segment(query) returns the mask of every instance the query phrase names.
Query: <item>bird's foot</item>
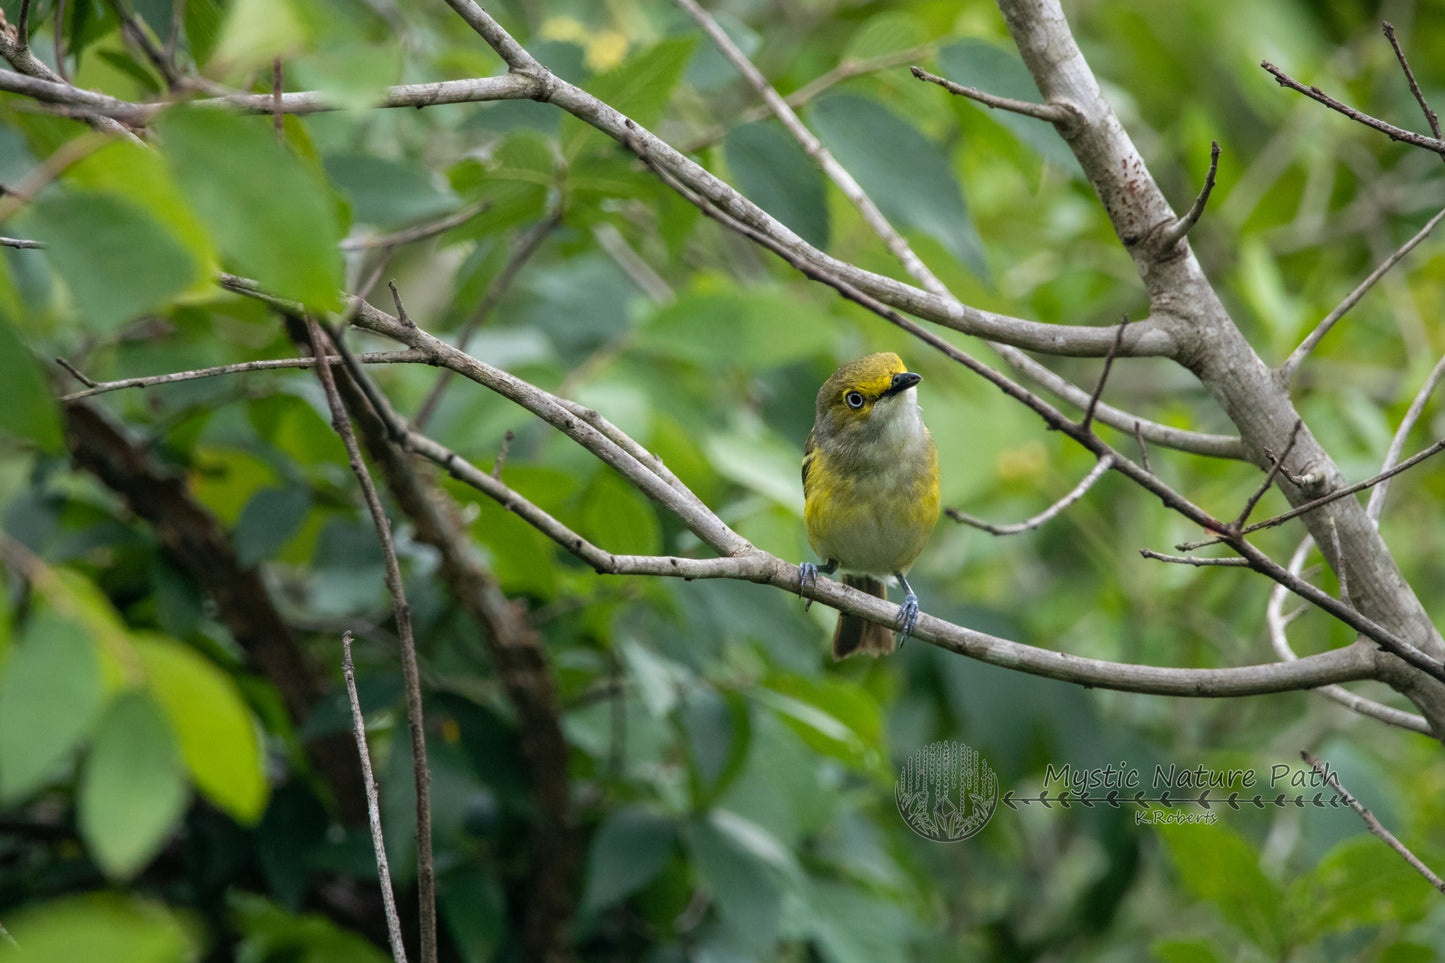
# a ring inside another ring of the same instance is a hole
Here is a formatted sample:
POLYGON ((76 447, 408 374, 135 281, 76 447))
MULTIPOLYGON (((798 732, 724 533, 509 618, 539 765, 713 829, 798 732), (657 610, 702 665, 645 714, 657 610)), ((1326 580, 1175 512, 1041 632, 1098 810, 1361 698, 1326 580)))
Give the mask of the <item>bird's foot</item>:
POLYGON ((898 632, 898 648, 901 649, 903 645, 911 634, 916 624, 920 610, 918 599, 913 592, 909 590, 901 604, 896 624, 898 632))
MULTIPOLYGON (((818 567, 813 563, 805 562, 798 565, 799 587, 800 598, 808 584, 816 585, 818 567)), ((809 609, 812 603, 813 599, 805 599, 805 612, 809 609)))

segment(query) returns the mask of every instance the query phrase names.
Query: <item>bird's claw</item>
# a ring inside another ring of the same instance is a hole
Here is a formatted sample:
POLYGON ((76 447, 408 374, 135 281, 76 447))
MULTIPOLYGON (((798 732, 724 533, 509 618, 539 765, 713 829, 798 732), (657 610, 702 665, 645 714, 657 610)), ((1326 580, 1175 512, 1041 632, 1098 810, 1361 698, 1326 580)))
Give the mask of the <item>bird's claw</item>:
POLYGON ((920 611, 919 603, 916 595, 909 591, 900 606, 899 613, 896 623, 898 634, 898 641, 897 646, 900 650, 915 627, 920 611))
MULTIPOLYGON (((808 585, 816 585, 818 567, 813 563, 805 562, 798 565, 799 586, 799 594, 801 598, 803 592, 808 585)), ((809 610, 813 600, 805 598, 805 611, 809 610)))

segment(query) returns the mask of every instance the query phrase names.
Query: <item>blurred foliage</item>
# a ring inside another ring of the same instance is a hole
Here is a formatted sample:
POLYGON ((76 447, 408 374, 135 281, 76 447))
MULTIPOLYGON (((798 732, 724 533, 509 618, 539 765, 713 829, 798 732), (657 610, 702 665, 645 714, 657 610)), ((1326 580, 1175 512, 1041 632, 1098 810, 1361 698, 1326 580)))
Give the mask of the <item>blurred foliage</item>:
MULTIPOLYGON (((923 403, 941 451, 945 503, 1004 522, 1032 515, 1074 485, 1091 460, 992 389, 705 220, 596 130, 529 101, 287 117, 280 147, 268 119, 173 107, 155 123, 152 148, 90 138, 84 126, 8 95, 0 104, 0 183, 19 184, 61 150, 71 163, 6 225, 49 246, 0 254, 0 486, 4 531, 43 560, 34 579, 7 570, 0 638, 0 919, 32 960, 360 960, 385 958, 375 918, 349 912, 348 894, 374 894, 375 867, 364 828, 342 825, 301 752, 303 740, 348 730, 337 640, 351 628, 404 914, 414 928, 411 763, 379 549, 311 374, 255 373, 103 395, 96 402, 222 522, 243 565, 261 565, 277 603, 327 672, 329 695, 298 728, 159 535, 64 457, 40 359, 64 357, 102 381, 297 353, 272 314, 206 283, 216 268, 251 275, 283 296, 326 310, 376 268, 374 251, 338 246, 480 206, 480 213, 437 237, 398 248, 387 266, 416 321, 444 338, 459 334, 527 230, 562 215, 468 347, 476 356, 596 408, 653 451, 746 538, 786 558, 806 559, 797 463, 817 387, 839 362, 870 350, 898 350, 924 378, 923 403)), ((994 765, 1003 790, 1037 791, 1049 765, 1289 769, 1309 746, 1429 864, 1444 866, 1445 766, 1436 743, 1364 720, 1306 693, 1209 703, 1084 690, 958 659, 917 642, 881 663, 830 664, 824 652, 833 614, 758 585, 600 577, 493 502, 446 481, 469 510, 467 534, 539 633, 557 681, 583 855, 571 938, 580 958, 658 961, 958 959, 1216 960, 1415 960, 1445 955, 1439 899, 1347 811, 1309 807, 1221 813, 1218 824, 1151 827, 1110 809, 1000 810, 977 838, 947 846, 913 836, 891 801, 899 764, 932 740, 965 741, 994 765)), ((1068 10, 1081 45, 1165 193, 1182 209, 1197 192, 1213 138, 1223 147, 1215 196, 1191 243, 1265 361, 1274 363, 1441 203, 1438 164, 1275 86, 1260 58, 1402 126, 1423 126, 1377 21, 1393 19, 1428 96, 1445 103, 1440 4, 1237 0, 1166 7, 1082 0, 1068 10)), ((978 307, 1053 322, 1109 324, 1148 310, 1140 283, 1076 165, 1046 125, 982 108, 912 79, 903 65, 848 76, 799 110, 961 299, 978 307)), ((1116 476, 1045 528, 1005 540, 943 522, 914 574, 928 612, 1028 643, 1086 656, 1164 665, 1231 666, 1273 659, 1262 625, 1267 583, 1243 571, 1161 566, 1137 556, 1199 534, 1116 476)), ((50 57, 59 30, 76 84, 134 100, 162 97, 166 78, 122 33, 123 15, 210 80, 269 92, 271 58, 283 57, 286 82, 361 108, 385 85, 494 74, 499 61, 443 4, 314 0, 40 0, 29 14, 37 53, 50 57)), ((755 97, 672 4, 510 1, 488 6, 546 65, 681 145, 833 255, 898 275, 885 250, 776 123, 748 114, 755 97)), ((513 714, 484 646, 438 580, 434 553, 400 532, 426 681, 444 953, 451 960, 518 959, 532 799, 513 714)), ((717 16, 784 94, 843 65, 919 48, 911 63, 1009 96, 1037 96, 989 4, 729 0, 717 16)), ((1297 399, 1312 428, 1352 478, 1369 475, 1445 338, 1439 328, 1445 259, 1427 243, 1354 309, 1302 370, 1297 399)), ((695 553, 698 541, 597 461, 499 397, 459 381, 446 391, 427 431, 487 469, 512 431, 503 480, 614 552, 695 553)), ((1438 618, 1445 565, 1438 511, 1445 474, 1429 465, 1397 480, 1383 527, 1403 569, 1438 618)), ((1224 417, 1188 374, 1161 361, 1117 363, 1106 398, 1168 424, 1227 432, 1224 417)), ((1248 466, 1152 450, 1156 470, 1199 503, 1229 516, 1259 481, 1248 466)), ((428 366, 389 366, 372 372, 403 413, 414 413, 438 378, 428 366)), ((1301 653, 1348 643, 1348 632, 1311 612, 1291 629, 1301 653)), ((1300 534, 1288 526, 1259 540, 1282 559, 1300 534)), ((1098 362, 1055 361, 1059 371, 1092 385, 1098 362)), ((1445 428, 1433 406, 1407 451, 1445 428)))

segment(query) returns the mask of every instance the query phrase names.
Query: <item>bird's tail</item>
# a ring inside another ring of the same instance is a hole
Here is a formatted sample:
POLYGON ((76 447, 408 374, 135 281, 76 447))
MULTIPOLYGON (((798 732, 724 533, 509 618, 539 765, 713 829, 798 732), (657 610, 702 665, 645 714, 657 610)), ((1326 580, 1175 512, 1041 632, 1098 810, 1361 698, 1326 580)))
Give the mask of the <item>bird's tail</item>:
MULTIPOLYGON (((844 613, 840 613, 833 639, 833 654, 835 661, 857 654, 867 654, 875 657, 892 653, 894 649, 894 633, 889 626, 869 621, 844 613)), ((887 592, 885 583, 876 577, 864 575, 844 575, 841 580, 846 584, 886 600, 887 592)))

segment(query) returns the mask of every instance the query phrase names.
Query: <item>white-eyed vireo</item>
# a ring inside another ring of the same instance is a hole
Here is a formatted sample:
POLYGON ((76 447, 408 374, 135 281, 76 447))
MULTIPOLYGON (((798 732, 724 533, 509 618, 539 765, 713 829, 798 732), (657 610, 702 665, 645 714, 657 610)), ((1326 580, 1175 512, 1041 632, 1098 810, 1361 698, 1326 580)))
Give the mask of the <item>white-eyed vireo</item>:
MULTIPOLYGON (((876 353, 843 365, 822 385, 817 396, 815 424, 806 442, 802 470, 805 499, 805 523, 810 545, 825 562, 820 567, 806 562, 799 569, 802 583, 842 568, 844 583, 887 599, 884 577, 896 576, 906 594, 896 623, 900 647, 914 628, 919 610, 918 600, 904 577, 931 534, 941 510, 937 448, 922 419, 915 386, 923 379, 907 370, 896 353, 876 353)), ((840 613, 832 644, 835 660, 860 652, 876 656, 894 651, 889 627, 840 613)))

